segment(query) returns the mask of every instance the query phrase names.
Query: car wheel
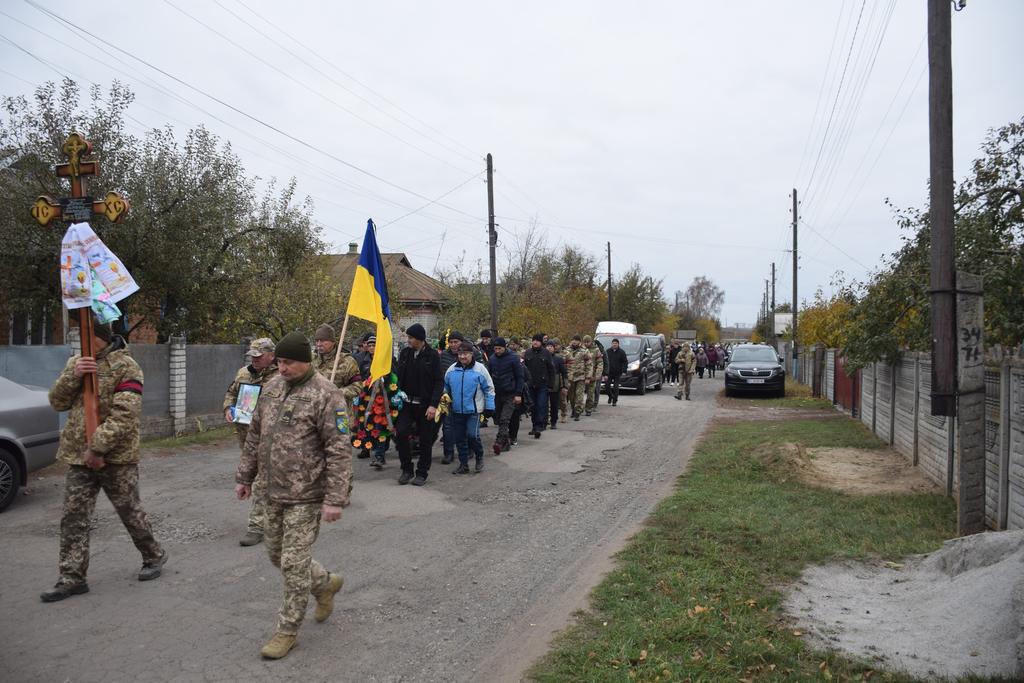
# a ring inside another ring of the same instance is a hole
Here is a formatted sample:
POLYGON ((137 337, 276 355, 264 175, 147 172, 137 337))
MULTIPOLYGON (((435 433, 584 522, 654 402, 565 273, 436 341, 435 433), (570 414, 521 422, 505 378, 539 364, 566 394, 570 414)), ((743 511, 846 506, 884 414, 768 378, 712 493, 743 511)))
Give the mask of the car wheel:
POLYGON ((21 475, 20 466, 16 458, 8 451, 0 448, 0 511, 5 510, 13 501, 17 493, 21 479, 21 475))
POLYGON ((784 398, 785 396, 785 387, 778 389, 777 394, 776 393, 777 398, 784 398))
POLYGON ((645 395, 647 390, 647 377, 646 372, 639 377, 638 383, 638 391, 637 389, 639 395, 645 395))

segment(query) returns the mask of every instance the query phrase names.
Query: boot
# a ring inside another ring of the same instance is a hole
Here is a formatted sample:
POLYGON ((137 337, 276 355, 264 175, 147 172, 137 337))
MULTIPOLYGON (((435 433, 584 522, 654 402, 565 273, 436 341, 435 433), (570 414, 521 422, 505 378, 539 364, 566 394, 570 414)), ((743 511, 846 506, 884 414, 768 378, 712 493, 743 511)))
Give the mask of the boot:
POLYGON ((271 659, 280 659, 286 656, 290 650, 294 647, 296 639, 296 635, 277 632, 272 638, 261 650, 261 654, 264 658, 271 659))
POLYGON ((162 572, 162 567, 167 561, 168 557, 168 553, 165 549, 161 556, 154 560, 144 562, 142 567, 137 577, 139 581, 146 581, 158 578, 162 572))
POLYGON ((255 531, 247 531, 246 533, 239 542, 240 546, 246 547, 255 545, 261 543, 263 540, 263 534, 255 531))
POLYGON ((403 472, 398 479, 398 483, 401 485, 406 485, 411 481, 413 477, 413 473, 409 472, 403 472))
POLYGON ((63 600, 74 595, 83 594, 89 592, 89 588, 86 582, 72 583, 58 582, 53 588, 41 593, 40 598, 43 602, 54 602, 63 600))
POLYGON ((314 617, 317 622, 323 622, 330 616, 333 610, 335 594, 340 591, 343 585, 343 578, 341 575, 330 573, 327 585, 323 591, 315 596, 316 600, 316 605, 314 617))
POLYGON ((445 465, 450 464, 454 461, 453 460, 454 456, 451 454, 444 454, 441 463, 445 465))

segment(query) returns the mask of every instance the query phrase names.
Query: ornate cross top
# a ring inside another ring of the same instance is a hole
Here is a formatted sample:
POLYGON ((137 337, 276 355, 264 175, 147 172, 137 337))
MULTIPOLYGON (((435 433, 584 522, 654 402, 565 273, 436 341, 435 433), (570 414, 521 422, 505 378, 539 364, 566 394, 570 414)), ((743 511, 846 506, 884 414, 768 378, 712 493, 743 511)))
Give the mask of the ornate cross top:
POLYGON ((117 192, 108 192, 101 200, 86 196, 85 176, 99 174, 99 162, 85 158, 91 154, 92 146, 81 134, 72 132, 60 148, 69 161, 56 165, 56 172, 59 177, 68 177, 71 183, 71 198, 56 200, 44 195, 38 197, 31 209, 32 215, 43 227, 58 219, 68 222, 86 222, 94 215, 102 216, 115 223, 121 220, 130 207, 128 201, 117 192))

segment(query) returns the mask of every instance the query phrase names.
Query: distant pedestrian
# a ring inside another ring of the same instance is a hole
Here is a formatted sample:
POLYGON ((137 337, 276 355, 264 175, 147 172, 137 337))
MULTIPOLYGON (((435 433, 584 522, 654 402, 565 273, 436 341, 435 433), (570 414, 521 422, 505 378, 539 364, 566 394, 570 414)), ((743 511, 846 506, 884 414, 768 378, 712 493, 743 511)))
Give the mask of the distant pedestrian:
MULTIPOLYGON (((442 375, 458 361, 458 350, 464 340, 463 335, 457 331, 449 332, 447 347, 440 354, 439 358, 442 375)), ((441 462, 446 465, 453 461, 455 453, 455 442, 451 427, 451 411, 443 415, 441 423, 443 456, 441 462)))
POLYGON ((702 344, 698 349, 696 355, 696 365, 698 376, 699 378, 703 378, 706 367, 707 369, 708 359, 702 344))
POLYGON ((608 359, 607 379, 608 385, 608 403, 613 406, 617 405, 620 387, 621 375, 625 372, 628 365, 628 358, 625 353, 620 347, 620 343, 618 339, 612 339, 611 346, 607 353, 608 359))
POLYGON ((426 346, 426 334, 422 325, 415 323, 407 328, 408 345, 400 353, 397 365, 399 388, 408 396, 399 413, 396 424, 396 444, 402 468, 398 483, 423 486, 426 482, 431 464, 431 450, 436 433, 434 419, 443 391, 443 377, 440 367, 439 354, 426 346), (414 469, 411 437, 417 437, 419 456, 414 469))
POLYGON ((511 444, 510 429, 514 413, 523 401, 525 375, 522 362, 517 354, 508 351, 506 339, 497 336, 494 340, 490 368, 490 372, 496 395, 495 404, 495 421, 498 426, 498 433, 492 447, 496 456, 509 449, 511 444))
POLYGON ((586 395, 585 404, 585 414, 590 417, 596 409, 599 397, 604 368, 604 361, 603 350, 596 344, 590 335, 586 335, 583 339, 583 344, 590 356, 590 367, 589 378, 585 388, 586 395))
POLYGON ((675 359, 680 350, 680 345, 674 342, 672 342, 669 347, 668 358, 668 382, 670 385, 677 384, 679 375, 678 367, 675 363, 675 359))
POLYGON ((718 361, 718 357, 717 352, 714 346, 710 346, 705 350, 707 361, 707 371, 710 377, 714 379, 718 361))
POLYGON ((570 385, 569 390, 569 400, 573 420, 578 421, 585 407, 587 380, 592 370, 590 353, 582 345, 580 335, 574 335, 566 352, 566 362, 570 385))
POLYGON ((556 350, 556 340, 552 338, 545 341, 545 347, 551 355, 555 371, 549 384, 549 393, 548 397, 549 409, 549 424, 551 429, 556 430, 563 397, 567 392, 567 373, 564 358, 556 350))
POLYGON ((681 401, 684 395, 686 400, 690 400, 690 393, 692 377, 696 368, 696 356, 689 345, 684 344, 680 350, 676 357, 675 362, 679 370, 679 385, 674 398, 681 401))
POLYGON ((474 360, 474 349, 471 344, 463 342, 458 351, 458 361, 447 370, 444 379, 445 392, 451 397, 452 430, 458 451, 459 465, 452 473, 459 475, 469 473, 468 460, 470 449, 475 454, 475 472, 479 473, 484 469, 483 449, 479 434, 480 416, 492 416, 495 406, 495 393, 493 383, 486 367, 481 363, 474 360))

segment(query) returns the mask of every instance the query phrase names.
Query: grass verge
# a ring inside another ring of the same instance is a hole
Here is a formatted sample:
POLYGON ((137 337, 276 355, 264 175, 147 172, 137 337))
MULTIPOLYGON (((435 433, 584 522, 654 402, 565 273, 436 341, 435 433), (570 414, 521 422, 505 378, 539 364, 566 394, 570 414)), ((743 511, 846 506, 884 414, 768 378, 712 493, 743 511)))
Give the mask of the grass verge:
POLYGON ((175 437, 160 437, 142 440, 141 446, 145 448, 174 448, 193 445, 203 445, 222 440, 234 436, 235 428, 231 425, 223 425, 209 429, 175 437))
POLYGON ((841 558, 877 557, 894 560, 907 554, 932 551, 956 532, 954 502, 937 494, 855 497, 805 485, 793 478, 782 456, 782 445, 877 448, 884 445, 859 423, 838 415, 834 418, 733 424, 720 426, 704 436, 674 494, 662 502, 642 530, 617 557, 617 568, 592 592, 592 610, 579 615, 578 623, 557 638, 552 651, 528 672, 536 681, 735 681, 808 679, 817 680, 914 680, 898 674, 876 674, 865 663, 811 650, 777 609, 782 598, 778 587, 798 576, 806 565, 841 558))
POLYGON ((814 398, 810 386, 797 383, 787 376, 785 385, 786 391, 786 397, 780 398, 757 396, 739 396, 722 399, 733 405, 754 405, 759 406, 810 409, 832 409, 832 404, 828 399, 814 398))

